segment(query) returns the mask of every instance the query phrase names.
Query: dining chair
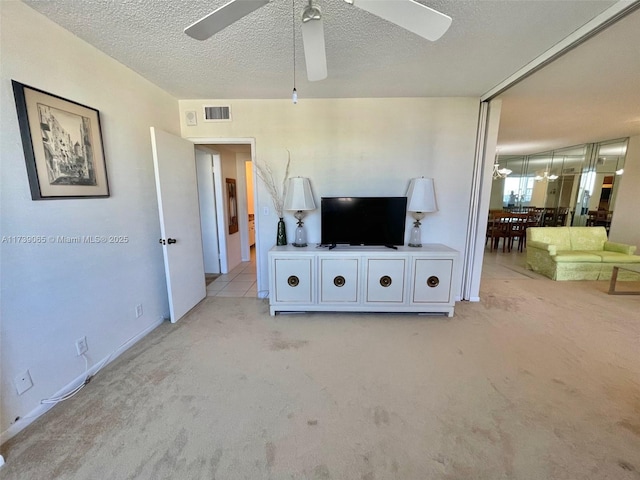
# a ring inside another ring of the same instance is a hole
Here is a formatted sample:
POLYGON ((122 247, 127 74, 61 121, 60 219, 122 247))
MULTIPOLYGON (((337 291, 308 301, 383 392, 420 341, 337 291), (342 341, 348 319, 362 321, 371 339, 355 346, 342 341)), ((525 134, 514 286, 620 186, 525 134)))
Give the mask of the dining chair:
POLYGON ((518 241, 518 251, 522 252, 524 244, 526 240, 526 233, 527 223, 529 215, 525 213, 523 214, 513 214, 509 220, 509 227, 508 252, 512 250, 514 242, 518 241))
POLYGON ((486 234, 485 245, 490 241, 490 251, 498 248, 500 240, 501 238, 503 241, 503 252, 504 252, 509 242, 509 219, 513 214, 506 212, 492 212, 489 217, 486 234))

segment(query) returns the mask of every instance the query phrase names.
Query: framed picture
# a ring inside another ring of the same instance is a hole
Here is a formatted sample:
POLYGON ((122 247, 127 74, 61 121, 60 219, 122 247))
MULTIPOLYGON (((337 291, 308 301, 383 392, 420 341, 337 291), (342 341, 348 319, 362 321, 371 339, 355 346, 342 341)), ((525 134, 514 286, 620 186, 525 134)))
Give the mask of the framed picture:
POLYGON ((227 195, 228 203, 228 230, 229 234, 232 234, 238 232, 238 207, 237 202, 236 179, 226 178, 227 195))
POLYGON ((98 197, 109 197, 109 191, 99 114, 98 110, 57 96, 12 80, 15 99, 32 200, 98 197))

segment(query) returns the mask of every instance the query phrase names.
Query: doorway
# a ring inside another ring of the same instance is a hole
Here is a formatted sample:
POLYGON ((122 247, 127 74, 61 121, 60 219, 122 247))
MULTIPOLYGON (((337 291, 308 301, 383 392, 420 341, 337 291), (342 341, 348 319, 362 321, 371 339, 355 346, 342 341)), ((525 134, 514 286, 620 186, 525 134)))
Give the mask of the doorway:
MULTIPOLYGON (((217 143, 198 144, 197 149, 202 149, 209 153, 210 158, 208 170, 204 173, 208 181, 201 196, 216 200, 215 205, 218 251, 220 270, 219 276, 207 284, 207 296, 258 297, 258 270, 256 248, 255 221, 255 207, 252 153, 252 143, 217 143), (232 201, 234 205, 234 218, 230 219, 229 208, 232 201), (229 192, 229 185, 233 185, 233 191, 229 192), (209 194, 212 187, 215 194, 209 194)), ((203 250, 209 250, 211 239, 207 240, 203 235, 203 250)), ((204 209, 202 215, 208 215, 204 209)))

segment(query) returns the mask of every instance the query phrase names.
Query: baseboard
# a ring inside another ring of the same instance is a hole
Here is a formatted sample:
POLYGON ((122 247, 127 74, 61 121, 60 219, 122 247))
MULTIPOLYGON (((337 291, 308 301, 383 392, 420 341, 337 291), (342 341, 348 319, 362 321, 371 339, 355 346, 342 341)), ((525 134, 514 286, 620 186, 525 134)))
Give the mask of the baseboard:
MULTIPOLYGON (((115 350, 89 368, 88 375, 92 376, 100 369, 109 364, 140 340, 161 324, 166 319, 160 318, 144 330, 128 340, 115 350)), ((57 404, 41 404, 21 418, 0 434, 0 446, 24 429, 56 405, 57 404)), ((61 389, 52 395, 51 398, 59 397, 72 390, 85 381, 87 373, 83 373, 61 389)))
POLYGON ((472 297, 468 300, 471 302, 480 302, 480 297, 472 297))

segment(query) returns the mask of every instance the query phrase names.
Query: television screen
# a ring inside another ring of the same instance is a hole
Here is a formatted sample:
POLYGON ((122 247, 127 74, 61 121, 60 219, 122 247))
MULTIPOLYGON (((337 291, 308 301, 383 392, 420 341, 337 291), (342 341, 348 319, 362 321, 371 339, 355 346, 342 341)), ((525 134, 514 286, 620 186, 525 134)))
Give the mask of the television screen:
POLYGON ((384 245, 391 246, 404 244, 404 236, 407 210, 407 197, 321 197, 321 243, 328 245, 344 244, 353 245, 384 245))

